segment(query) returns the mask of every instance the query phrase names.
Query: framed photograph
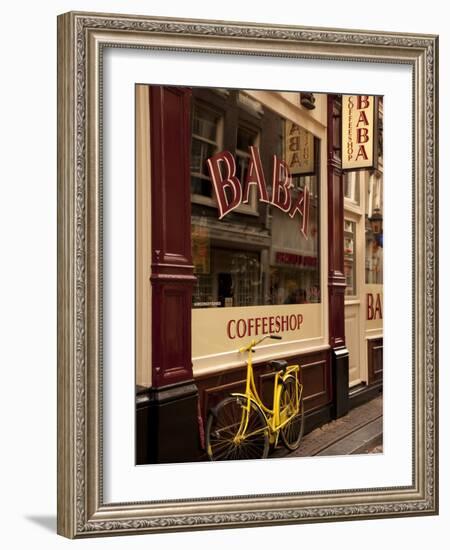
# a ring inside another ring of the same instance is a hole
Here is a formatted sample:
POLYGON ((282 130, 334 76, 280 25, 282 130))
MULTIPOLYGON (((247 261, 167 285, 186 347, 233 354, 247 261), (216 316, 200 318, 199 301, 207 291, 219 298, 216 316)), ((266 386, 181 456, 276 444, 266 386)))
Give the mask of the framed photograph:
POLYGON ((437 360, 437 194, 438 40, 437 36, 71 12, 58 17, 58 533, 71 538, 111 535, 438 514, 437 360))

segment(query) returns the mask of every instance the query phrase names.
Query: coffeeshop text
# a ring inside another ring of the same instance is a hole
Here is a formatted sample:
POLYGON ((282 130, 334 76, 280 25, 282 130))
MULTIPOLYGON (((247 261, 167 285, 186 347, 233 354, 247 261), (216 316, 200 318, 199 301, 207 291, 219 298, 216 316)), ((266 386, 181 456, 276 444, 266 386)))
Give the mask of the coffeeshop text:
POLYGON ((284 332, 300 330, 303 323, 303 314, 288 314, 286 315, 277 315, 269 316, 232 319, 227 322, 227 335, 229 339, 233 340, 237 338, 241 338, 255 336, 262 336, 268 334, 276 334, 284 332))

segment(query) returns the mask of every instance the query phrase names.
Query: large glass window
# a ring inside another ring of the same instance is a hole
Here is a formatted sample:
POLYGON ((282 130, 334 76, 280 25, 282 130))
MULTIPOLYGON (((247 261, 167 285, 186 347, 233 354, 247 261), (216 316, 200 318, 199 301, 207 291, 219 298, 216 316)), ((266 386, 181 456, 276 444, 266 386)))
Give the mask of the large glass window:
POLYGON ((382 173, 375 173, 370 176, 366 190, 367 196, 366 205, 367 203, 365 218, 366 251, 365 280, 366 284, 383 284, 383 206, 382 173))
POLYGON ((210 106, 193 98, 192 151, 191 173, 192 185, 192 243, 194 271, 197 278, 193 294, 193 308, 200 308, 317 303, 321 301, 320 276, 320 153, 320 142, 301 126, 300 121, 287 120, 270 108, 270 103, 258 108, 255 98, 251 98, 253 110, 244 110, 242 99, 244 92, 229 91, 227 95, 209 94, 210 106), (198 194, 214 199, 209 202, 198 203, 198 194), (243 204, 244 191, 248 190, 248 205, 243 204), (220 144, 219 134, 223 135, 223 148, 220 144), (224 202, 219 211, 219 201, 224 202))
POLYGON ((299 230, 298 223, 299 219, 292 219, 278 209, 272 209, 272 244, 270 276, 270 304, 313 303, 320 302, 320 277, 319 222, 320 218, 319 203, 319 179, 317 175, 311 176, 299 176, 293 177, 293 186, 292 191, 293 201, 297 201, 300 195, 306 189, 309 194, 308 221, 307 237, 299 230))
POLYGON ((356 223, 349 220, 344 220, 344 269, 346 280, 346 284, 345 295, 350 296, 355 296, 357 292, 356 283, 356 260, 355 255, 356 223))
POLYGON ((347 200, 356 205, 360 205, 360 178, 361 172, 352 171, 354 172, 344 172, 344 196, 347 200))

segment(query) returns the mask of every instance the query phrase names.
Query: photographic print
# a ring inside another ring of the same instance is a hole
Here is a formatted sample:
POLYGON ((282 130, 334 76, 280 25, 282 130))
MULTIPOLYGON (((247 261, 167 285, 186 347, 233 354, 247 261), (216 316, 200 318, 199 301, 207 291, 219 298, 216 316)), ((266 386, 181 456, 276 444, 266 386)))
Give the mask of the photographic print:
POLYGON ((137 342, 136 367, 136 464, 213 460, 233 460, 349 454, 382 452, 383 415, 383 98, 378 96, 213 88, 136 85, 136 314, 137 342))
POLYGON ((433 35, 73 12, 58 17, 58 532, 68 538, 437 514, 438 508, 437 379, 437 63, 438 37, 433 35))

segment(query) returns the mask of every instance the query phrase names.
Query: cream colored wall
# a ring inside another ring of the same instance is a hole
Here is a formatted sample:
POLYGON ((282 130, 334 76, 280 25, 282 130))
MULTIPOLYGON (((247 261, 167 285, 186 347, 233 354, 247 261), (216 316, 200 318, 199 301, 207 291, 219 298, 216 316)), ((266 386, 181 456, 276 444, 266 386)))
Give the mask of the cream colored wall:
POLYGON ((350 355, 350 377, 349 381, 350 387, 362 381, 367 383, 368 375, 367 340, 383 336, 383 320, 367 320, 367 293, 380 294, 383 302, 383 285, 366 285, 365 280, 365 213, 367 209, 367 203, 366 188, 371 177, 369 171, 365 170, 361 173, 360 192, 360 203, 357 205, 347 200, 344 201, 344 217, 356 222, 356 246, 357 296, 345 298, 345 316, 346 340, 350 355))
POLYGON ((136 110, 136 187, 135 194, 136 216, 136 258, 135 262, 136 276, 135 282, 136 286, 136 302, 135 306, 136 338, 136 384, 147 387, 151 387, 151 286, 150 282, 151 266, 151 221, 150 214, 151 210, 150 175, 150 123, 149 100, 150 86, 137 85, 135 90, 136 110))
POLYGON ((364 224, 364 209, 363 200, 361 197, 359 206, 345 202, 344 214, 344 218, 355 222, 355 240, 354 247, 356 262, 356 296, 345 296, 345 331, 346 345, 349 352, 349 386, 351 387, 367 380, 367 368, 363 342, 364 336, 364 305, 365 301, 364 288, 365 278, 364 267, 365 241, 364 224))
POLYGON ((317 137, 325 140, 326 136, 325 133, 327 122, 327 107, 326 94, 314 94, 316 101, 316 108, 311 110, 307 109, 300 105, 299 93, 287 92, 276 92, 259 90, 246 90, 245 93, 278 113, 285 118, 295 122, 298 121, 301 126, 312 133, 317 137))

